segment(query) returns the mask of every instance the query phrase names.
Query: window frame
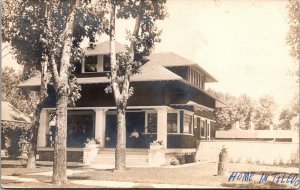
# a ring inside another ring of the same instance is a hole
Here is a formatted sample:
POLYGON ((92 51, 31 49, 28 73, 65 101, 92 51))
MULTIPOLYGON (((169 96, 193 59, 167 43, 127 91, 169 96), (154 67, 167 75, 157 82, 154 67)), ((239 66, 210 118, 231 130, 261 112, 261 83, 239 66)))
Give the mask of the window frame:
POLYGON ((193 116, 185 112, 184 111, 183 118, 183 129, 182 133, 185 134, 193 134, 193 116), (186 116, 190 117, 190 121, 189 132, 185 132, 185 125, 186 121, 184 120, 186 120, 186 116))
POLYGON ((146 110, 145 113, 145 132, 144 130, 145 134, 156 134, 157 132, 157 122, 156 125, 156 132, 152 132, 152 133, 148 131, 148 114, 156 114, 158 118, 157 112, 153 110, 149 111, 151 110, 146 110))
POLYGON ((179 115, 181 115, 177 112, 168 112, 167 115, 167 134, 173 134, 177 133, 176 134, 180 132, 180 127, 179 124, 180 126, 180 121, 177 121, 180 119, 179 115), (176 114, 176 133, 175 131, 169 131, 168 128, 169 130, 168 125, 168 120, 169 122, 168 115, 171 114, 176 114))
POLYGON ((101 71, 98 71, 98 67, 99 61, 98 55, 86 55, 88 56, 84 56, 83 62, 82 73, 97 73, 101 71), (86 66, 87 62, 86 64, 87 57, 95 57, 96 59, 96 64, 95 65, 96 71, 86 71, 86 66))

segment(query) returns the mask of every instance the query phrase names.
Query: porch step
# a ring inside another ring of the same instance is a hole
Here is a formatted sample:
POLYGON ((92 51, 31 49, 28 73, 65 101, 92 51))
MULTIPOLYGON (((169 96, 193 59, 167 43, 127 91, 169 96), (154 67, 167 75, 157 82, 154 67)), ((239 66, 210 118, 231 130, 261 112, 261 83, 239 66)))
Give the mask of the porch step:
MULTIPOLYGON (((133 155, 131 154, 135 155, 139 154, 143 155, 147 155, 148 154, 148 150, 146 149, 141 149, 127 148, 126 151, 126 155, 133 155)), ((100 149, 98 152, 98 154, 115 154, 115 149, 113 148, 102 148, 104 149, 100 149)))
MULTIPOLYGON (((148 166, 148 152, 147 150, 135 149, 126 149, 126 164, 128 167, 147 166, 148 166)), ((115 163, 115 149, 101 149, 96 156, 91 162, 91 165, 96 164, 109 164, 114 165, 115 163)))

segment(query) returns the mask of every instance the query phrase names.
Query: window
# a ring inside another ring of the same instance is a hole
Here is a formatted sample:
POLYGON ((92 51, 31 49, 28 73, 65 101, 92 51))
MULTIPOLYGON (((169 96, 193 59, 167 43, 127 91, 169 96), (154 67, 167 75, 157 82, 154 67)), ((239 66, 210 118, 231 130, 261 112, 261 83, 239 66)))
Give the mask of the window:
POLYGON ((110 55, 104 55, 103 58, 103 71, 111 71, 110 59, 110 55))
POLYGON ((85 63, 84 61, 85 67, 84 73, 85 72, 97 72, 97 63, 98 61, 97 56, 86 56, 85 59, 85 63))
POLYGON ((190 82, 193 83, 193 77, 194 77, 193 73, 194 73, 192 68, 190 73, 191 75, 190 80, 191 78, 190 82))
POLYGON ((185 114, 184 117, 184 123, 183 132, 186 133, 192 133, 192 116, 185 114))
POLYGON ((200 123, 201 121, 199 117, 197 119, 197 128, 201 129, 200 128, 200 123))
POLYGON ((150 133, 156 133, 157 131, 157 113, 148 113, 147 116, 147 132, 150 133))
POLYGON ((206 126, 207 122, 203 120, 201 120, 200 129, 200 136, 202 137, 206 137, 206 126))
POLYGON ((199 82, 198 87, 202 89, 202 75, 200 74, 198 75, 199 79, 199 82))
POLYGON ((167 113, 167 132, 170 133, 177 133, 177 113, 167 113))
POLYGON ((194 77, 193 84, 197 86, 197 73, 194 69, 194 77))

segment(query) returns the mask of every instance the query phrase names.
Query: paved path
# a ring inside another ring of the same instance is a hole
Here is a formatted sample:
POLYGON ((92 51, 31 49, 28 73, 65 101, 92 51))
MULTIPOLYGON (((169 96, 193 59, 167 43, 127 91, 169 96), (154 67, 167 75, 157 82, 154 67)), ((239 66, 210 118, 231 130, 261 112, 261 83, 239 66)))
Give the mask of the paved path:
POLYGON ((96 187, 118 188, 172 188, 193 189, 198 188, 196 189, 203 188, 205 189, 210 188, 221 188, 216 186, 215 187, 207 186, 203 186, 187 185, 167 184, 161 184, 145 183, 125 182, 117 181, 113 181, 95 180, 69 180, 71 183, 76 184, 89 186, 96 187))

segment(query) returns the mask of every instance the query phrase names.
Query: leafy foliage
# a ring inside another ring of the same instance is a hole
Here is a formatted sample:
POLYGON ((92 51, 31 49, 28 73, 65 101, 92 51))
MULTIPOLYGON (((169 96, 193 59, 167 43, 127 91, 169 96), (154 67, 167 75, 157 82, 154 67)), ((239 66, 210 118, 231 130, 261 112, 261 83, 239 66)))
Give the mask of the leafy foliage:
MULTIPOLYGON (((142 65, 147 61, 144 57, 149 55, 154 47, 155 43, 161 42, 160 36, 162 31, 158 29, 155 22, 158 20, 163 20, 167 14, 165 4, 167 0, 151 0, 143 1, 139 0, 135 1, 131 0, 122 1, 118 0, 114 1, 109 1, 103 0, 100 4, 107 10, 111 9, 112 5, 116 7, 116 15, 117 19, 136 19, 136 24, 133 31, 126 30, 126 39, 130 41, 131 46, 126 46, 127 51, 117 55, 117 60, 116 69, 117 73, 116 80, 114 79, 118 84, 120 91, 123 91, 122 87, 126 86, 125 84, 130 80, 130 76, 139 73, 142 65)), ((133 88, 129 88, 127 93, 125 93, 127 98, 123 98, 125 102, 133 93, 133 88)), ((105 30, 106 34, 110 35, 111 27, 110 29, 108 25, 105 30)), ((112 87, 111 85, 106 88, 105 92, 112 92, 112 87)), ((110 78, 112 77, 111 72, 108 77, 110 78)))
POLYGON ((269 129, 274 123, 274 114, 276 109, 276 105, 273 97, 269 96, 263 96, 257 101, 246 95, 242 95, 238 97, 233 96, 229 94, 225 94, 218 92, 212 91, 214 90, 209 89, 208 92, 220 100, 224 102, 229 106, 225 107, 221 107, 216 109, 216 121, 219 128, 230 129, 236 123, 234 122, 239 122, 240 128, 246 130, 251 129, 251 125, 254 125, 254 129, 269 129))
MULTIPOLYGON (((289 3, 287 7, 289 11, 289 30, 287 36, 287 43, 290 47, 290 53, 291 55, 294 59, 297 64, 298 68, 297 69, 296 74, 299 78, 300 74, 299 66, 300 62, 300 1, 298 0, 289 0, 289 3)), ((300 81, 298 80, 297 80, 298 82, 300 81)))
POLYGON ((20 142, 25 139, 25 141, 29 138, 30 124, 4 121, 1 124, 1 149, 5 151, 8 155, 9 157, 13 157, 15 158, 20 155, 21 151, 21 146, 20 142))
POLYGON ((289 22, 290 26, 287 38, 287 42, 290 46, 290 52, 293 58, 298 62, 300 61, 300 18, 300 1, 298 0, 289 0, 288 8, 289 10, 289 22))
POLYGON ((290 130, 299 130, 299 97, 300 96, 296 95, 289 105, 281 111, 279 118, 280 122, 278 126, 279 129, 290 130))
POLYGON ((26 90, 18 88, 17 89, 17 85, 21 82, 22 78, 23 77, 21 73, 14 70, 13 68, 9 67, 3 67, 5 68, 1 68, 2 76, 2 101, 7 101, 10 103, 19 110, 24 113, 28 115, 32 115, 38 100, 38 93, 36 92, 26 90))
POLYGON ((257 129, 261 129, 265 130, 266 129, 270 129, 270 126, 274 124, 274 112, 276 108, 276 105, 273 97, 269 96, 264 96, 259 99, 258 104, 255 109, 254 114, 254 118, 253 118, 256 128, 257 129))

